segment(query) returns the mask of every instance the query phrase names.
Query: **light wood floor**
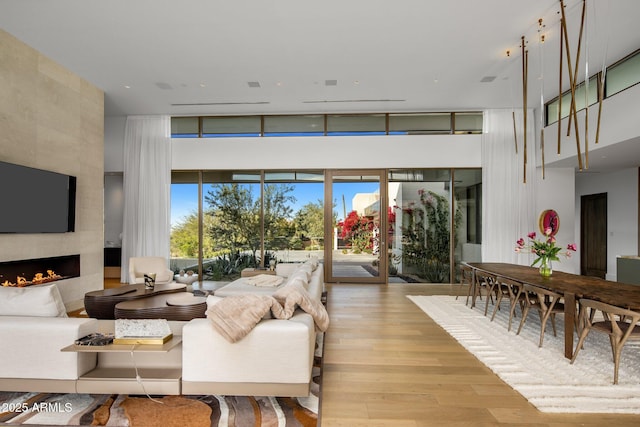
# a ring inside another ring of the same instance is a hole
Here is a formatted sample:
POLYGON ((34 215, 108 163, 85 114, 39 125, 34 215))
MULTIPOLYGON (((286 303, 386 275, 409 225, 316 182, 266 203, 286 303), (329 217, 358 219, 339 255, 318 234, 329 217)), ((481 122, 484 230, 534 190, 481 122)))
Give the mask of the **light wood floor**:
POLYGON ((325 337, 324 369, 321 408, 322 426, 395 426, 505 426, 509 425, 530 426, 640 426, 640 416, 616 415, 544 414, 537 410, 468 352, 409 300, 406 295, 448 294, 457 290, 457 286, 402 284, 380 285, 359 285, 338 284, 328 286, 328 308, 331 318, 331 325, 325 337))
MULTIPOLYGON (((327 284, 328 296, 328 309, 331 319, 331 325, 325 337, 321 414, 321 426, 367 427, 388 426, 398 427, 451 426, 503 426, 544 427, 602 426, 609 425, 619 427, 640 425, 640 415, 546 414, 540 412, 469 353, 408 299, 406 295, 456 294, 459 286, 408 284, 374 285, 352 284, 327 284)), ((105 288, 120 287, 118 279, 105 279, 105 288)))

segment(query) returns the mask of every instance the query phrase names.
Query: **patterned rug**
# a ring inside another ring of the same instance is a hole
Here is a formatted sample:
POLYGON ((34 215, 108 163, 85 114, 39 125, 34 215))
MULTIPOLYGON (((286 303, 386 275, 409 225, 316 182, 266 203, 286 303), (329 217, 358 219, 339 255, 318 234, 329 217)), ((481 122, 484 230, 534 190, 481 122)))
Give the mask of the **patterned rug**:
POLYGON ((121 427, 216 427, 220 426, 241 427, 266 427, 287 426, 314 427, 319 425, 318 419, 321 379, 323 333, 319 335, 312 375, 313 379, 310 396, 302 398, 291 398, 260 396, 245 397, 209 395, 153 396, 32 393, 0 392, 0 425, 77 426, 99 425, 121 427))
POLYGON ((640 413, 640 349, 638 345, 630 342, 625 345, 621 355, 619 385, 613 385, 613 362, 608 337, 604 334, 593 332, 588 335, 584 346, 573 365, 564 356, 563 315, 557 317, 558 335, 554 337, 551 325, 547 327, 542 348, 538 348, 540 324, 537 312, 530 313, 520 335, 515 335, 520 319, 515 319, 511 332, 507 331, 509 302, 504 301, 494 321, 490 321, 490 316, 484 316, 484 300, 476 309, 469 309, 463 297, 457 300, 451 296, 407 296, 420 308, 471 353, 542 412, 569 413, 640 413))

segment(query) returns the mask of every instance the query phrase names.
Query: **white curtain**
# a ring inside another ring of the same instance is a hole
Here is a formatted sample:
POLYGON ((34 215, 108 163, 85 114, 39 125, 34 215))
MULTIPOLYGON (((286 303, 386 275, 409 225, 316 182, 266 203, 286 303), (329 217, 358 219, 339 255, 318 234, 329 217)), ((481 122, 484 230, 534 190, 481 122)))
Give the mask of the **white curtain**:
POLYGON ((521 236, 527 241, 527 233, 537 230, 536 195, 536 171, 534 119, 533 111, 529 110, 527 117, 527 161, 525 174, 524 159, 523 115, 522 110, 515 110, 516 131, 518 147, 516 152, 514 129, 513 110, 489 110, 485 112, 482 143, 483 205, 482 262, 503 262, 527 265, 532 261, 529 255, 515 253, 516 242, 521 236), (526 184, 523 179, 526 175, 526 184))
POLYGON ((126 119, 124 150, 124 205, 121 282, 128 282, 129 257, 148 256, 161 256, 168 259, 170 252, 170 205, 171 159, 170 116, 131 116, 126 119))

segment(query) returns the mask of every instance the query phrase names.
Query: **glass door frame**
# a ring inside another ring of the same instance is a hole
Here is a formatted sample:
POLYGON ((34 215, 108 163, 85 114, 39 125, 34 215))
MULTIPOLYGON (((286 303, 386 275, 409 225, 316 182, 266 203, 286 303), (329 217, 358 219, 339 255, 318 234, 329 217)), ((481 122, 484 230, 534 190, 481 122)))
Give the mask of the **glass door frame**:
POLYGON ((325 176, 324 210, 325 220, 325 244, 324 248, 325 252, 324 260, 325 266, 325 282, 330 283, 353 283, 386 284, 388 281, 388 245, 387 246, 388 232, 387 210, 388 202, 387 197, 388 189, 388 172, 384 169, 343 169, 335 170, 325 169, 325 176), (334 177, 347 176, 358 176, 371 176, 375 175, 379 178, 380 194, 379 204, 380 208, 379 257, 378 267, 379 275, 368 277, 345 277, 333 276, 333 187, 334 177))

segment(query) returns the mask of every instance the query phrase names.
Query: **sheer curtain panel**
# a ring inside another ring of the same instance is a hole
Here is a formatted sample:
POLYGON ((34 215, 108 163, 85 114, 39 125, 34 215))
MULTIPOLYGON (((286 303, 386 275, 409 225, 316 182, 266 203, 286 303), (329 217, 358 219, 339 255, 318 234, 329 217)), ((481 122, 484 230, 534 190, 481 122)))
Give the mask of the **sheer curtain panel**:
POLYGON ((504 262, 527 265, 531 262, 528 256, 515 254, 516 240, 521 237, 526 238, 528 232, 532 231, 531 226, 537 222, 536 203, 536 142, 533 123, 534 119, 533 110, 528 110, 527 149, 526 174, 524 164, 524 153, 523 114, 522 110, 515 110, 515 117, 517 140, 517 154, 514 133, 513 109, 508 110, 486 110, 484 118, 484 133, 482 139, 483 211, 482 258, 484 262, 504 262))
POLYGON ((131 116, 126 119, 124 150, 124 207, 121 282, 128 282, 128 266, 130 257, 149 256, 162 256, 169 260, 170 248, 170 205, 171 159, 170 116, 131 116))

